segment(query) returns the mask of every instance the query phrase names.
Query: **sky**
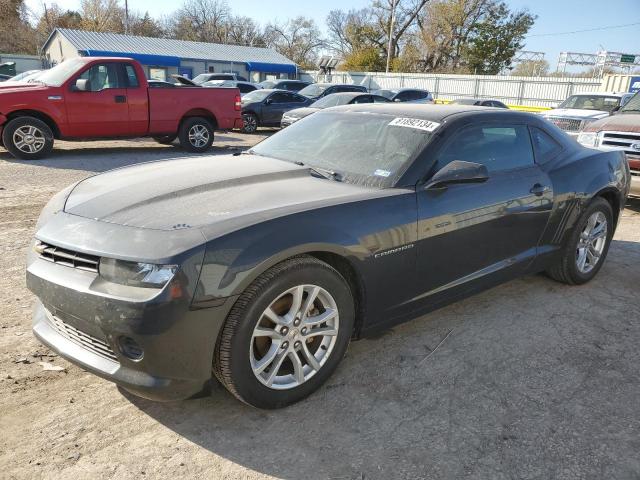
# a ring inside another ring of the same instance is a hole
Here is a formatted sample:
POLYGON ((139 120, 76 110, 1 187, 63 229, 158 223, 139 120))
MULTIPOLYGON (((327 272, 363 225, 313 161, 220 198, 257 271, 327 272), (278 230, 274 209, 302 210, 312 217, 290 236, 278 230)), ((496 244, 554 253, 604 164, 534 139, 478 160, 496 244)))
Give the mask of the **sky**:
MULTIPOLYGON (((540 0, 505 0, 512 10, 527 9, 538 17, 528 36, 524 50, 543 51, 553 71, 555 69, 559 53, 565 51, 588 53, 595 53, 603 49, 640 55, 640 0, 540 0), (618 28, 609 28, 595 31, 558 35, 548 35, 582 30, 632 24, 636 25, 618 28)), ((303 15, 315 19, 319 26, 324 29, 325 19, 330 10, 337 9, 363 8, 369 4, 368 0, 228 0, 228 4, 234 14, 252 17, 256 21, 263 24, 275 19, 283 21, 288 18, 303 15)), ((148 11, 154 17, 171 14, 181 2, 174 0, 129 0, 129 10, 144 12, 148 11)), ((81 0, 56 0, 62 8, 77 9, 81 0)), ((42 0, 27 0, 28 5, 36 11, 42 10, 42 0)), ((53 0, 46 1, 52 4, 53 0)))

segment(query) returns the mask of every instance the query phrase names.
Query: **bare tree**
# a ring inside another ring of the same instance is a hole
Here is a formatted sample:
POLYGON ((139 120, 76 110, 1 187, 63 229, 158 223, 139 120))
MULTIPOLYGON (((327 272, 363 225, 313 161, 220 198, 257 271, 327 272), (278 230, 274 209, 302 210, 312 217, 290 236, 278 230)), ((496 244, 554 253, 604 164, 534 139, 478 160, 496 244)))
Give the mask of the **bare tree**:
POLYGON ((379 30, 384 33, 384 39, 380 46, 386 56, 390 45, 391 54, 390 57, 392 61, 399 53, 403 37, 416 25, 416 20, 429 0, 374 0, 371 8, 373 17, 379 30), (393 16, 393 29, 391 28, 392 20, 393 16), (391 34, 389 39, 389 32, 392 30, 391 34))
POLYGON ((326 44, 319 29, 313 20, 300 16, 283 23, 274 22, 267 25, 265 32, 266 45, 274 48, 279 52, 304 68, 311 68, 315 67, 315 62, 318 56, 318 50, 326 44))
POLYGON ((0 0, 0 19, 2 23, 0 27, 0 52, 35 54, 38 46, 36 30, 29 24, 28 17, 29 17, 27 8, 23 0, 0 0))
POLYGON ((124 33, 124 10, 119 4, 117 0, 82 0, 80 6, 80 14, 82 18, 81 27, 86 30, 100 32, 107 32, 124 33))
POLYGON ((172 36, 179 39, 196 41, 222 43, 226 41, 228 22, 231 12, 225 0, 186 0, 182 7, 175 14, 171 26, 172 36))
POLYGON ((265 40, 264 33, 258 24, 254 20, 249 17, 241 16, 234 16, 229 19, 227 27, 227 42, 239 45, 258 46, 265 46, 265 40))

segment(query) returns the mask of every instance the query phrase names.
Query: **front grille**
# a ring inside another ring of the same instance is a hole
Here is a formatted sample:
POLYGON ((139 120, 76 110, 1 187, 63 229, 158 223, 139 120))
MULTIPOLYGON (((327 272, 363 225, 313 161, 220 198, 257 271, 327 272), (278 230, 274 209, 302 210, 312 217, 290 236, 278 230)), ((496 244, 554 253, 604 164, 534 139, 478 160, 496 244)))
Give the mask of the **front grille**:
POLYGON ((55 330, 64 337, 86 349, 104 358, 117 362, 117 358, 110 346, 105 342, 98 339, 66 323, 61 319, 53 314, 48 310, 46 310, 48 320, 55 330))
POLYGON ((632 132, 608 132, 606 131, 602 133, 601 146, 623 150, 630 159, 640 159, 640 133, 632 132), (637 145, 637 149, 633 147, 637 145))
POLYGON ((561 117, 548 117, 548 120, 553 123, 561 129, 565 131, 574 132, 579 132, 581 128, 582 120, 578 119, 574 119, 561 117))
POLYGON ((34 247, 36 251, 42 259, 58 264, 87 271, 98 272, 99 261, 100 257, 86 254, 66 249, 42 242, 38 241, 34 247))

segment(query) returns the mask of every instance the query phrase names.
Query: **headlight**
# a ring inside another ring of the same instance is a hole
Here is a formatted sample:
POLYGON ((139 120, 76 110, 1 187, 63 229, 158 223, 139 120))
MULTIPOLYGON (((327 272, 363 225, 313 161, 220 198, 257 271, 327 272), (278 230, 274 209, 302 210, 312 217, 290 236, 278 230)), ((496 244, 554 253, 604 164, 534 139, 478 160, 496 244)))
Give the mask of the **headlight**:
POLYGON ((102 257, 100 261, 99 270, 100 276, 111 282, 125 285, 141 287, 161 288, 169 281, 173 278, 178 268, 176 265, 161 265, 146 263, 131 262, 102 257))
POLYGON ((583 132, 578 135, 577 141, 582 145, 588 147, 595 147, 597 144, 598 134, 595 132, 583 132))

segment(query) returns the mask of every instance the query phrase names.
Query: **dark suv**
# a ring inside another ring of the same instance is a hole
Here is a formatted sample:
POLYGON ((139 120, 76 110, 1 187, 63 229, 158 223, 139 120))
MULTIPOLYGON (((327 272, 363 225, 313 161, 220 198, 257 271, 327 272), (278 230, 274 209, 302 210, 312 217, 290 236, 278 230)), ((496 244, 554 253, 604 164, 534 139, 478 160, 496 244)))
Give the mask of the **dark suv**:
POLYGON ((281 79, 279 80, 267 80, 260 83, 260 86, 264 89, 277 89, 295 92, 299 91, 310 85, 312 83, 306 81, 296 80, 281 79))

